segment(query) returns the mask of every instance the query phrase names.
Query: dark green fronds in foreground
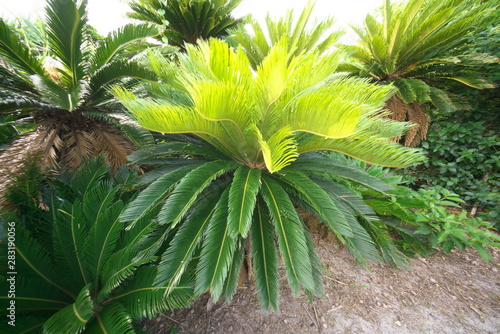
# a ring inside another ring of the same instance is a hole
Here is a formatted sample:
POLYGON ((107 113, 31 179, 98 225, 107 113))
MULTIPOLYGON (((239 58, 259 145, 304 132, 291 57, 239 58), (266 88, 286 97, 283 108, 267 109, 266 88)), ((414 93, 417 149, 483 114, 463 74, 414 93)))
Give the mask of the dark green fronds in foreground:
MULTIPOLYGON (((175 287, 154 284, 158 271, 156 263, 158 247, 151 238, 161 228, 150 214, 138 220, 133 228, 126 230, 124 225, 118 218, 133 194, 121 192, 134 176, 125 168, 118 169, 112 179, 108 166, 100 159, 86 164, 73 175, 63 175, 48 181, 51 187, 42 190, 43 198, 34 198, 25 190, 25 201, 18 190, 15 201, 23 205, 21 209, 5 219, 2 226, 0 245, 2 256, 7 254, 7 232, 15 233, 16 283, 15 298, 7 295, 9 289, 7 277, 2 273, 0 286, 2 292, 0 296, 2 328, 12 328, 6 324, 9 303, 15 302, 16 314, 16 333, 46 333, 63 334, 86 333, 135 333, 133 320, 153 316, 168 309, 184 307, 192 301, 193 287, 190 277, 182 276, 175 287), (164 298, 165 290, 170 290, 169 298, 164 298)), ((25 183, 36 183, 36 173, 30 173, 25 183)))

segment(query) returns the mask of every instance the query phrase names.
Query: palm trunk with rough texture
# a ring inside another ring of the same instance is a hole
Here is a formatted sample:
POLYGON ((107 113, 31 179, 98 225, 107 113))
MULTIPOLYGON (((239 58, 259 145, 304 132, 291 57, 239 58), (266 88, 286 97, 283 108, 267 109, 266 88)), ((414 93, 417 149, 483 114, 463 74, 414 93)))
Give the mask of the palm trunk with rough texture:
POLYGON ((38 125, 36 130, 26 134, 16 140, 7 148, 0 152, 0 209, 5 202, 4 196, 6 188, 13 183, 12 176, 20 173, 27 159, 39 157, 42 171, 60 167, 67 170, 74 170, 78 168, 89 158, 103 155, 106 162, 110 164, 112 171, 127 162, 127 155, 133 152, 136 148, 125 135, 112 125, 104 121, 86 117, 78 112, 71 112, 62 111, 58 112, 42 113, 35 117, 38 125))
MULTIPOLYGON (((415 101, 411 103, 405 103, 401 98, 394 94, 386 103, 386 108, 390 110, 392 113, 389 118, 396 121, 403 122, 407 121, 414 125, 407 132, 404 137, 404 145, 407 147, 416 147, 421 141, 426 139, 428 129, 430 122, 430 118, 424 106, 415 101)), ((394 137, 394 141, 401 141, 402 137, 394 137)))

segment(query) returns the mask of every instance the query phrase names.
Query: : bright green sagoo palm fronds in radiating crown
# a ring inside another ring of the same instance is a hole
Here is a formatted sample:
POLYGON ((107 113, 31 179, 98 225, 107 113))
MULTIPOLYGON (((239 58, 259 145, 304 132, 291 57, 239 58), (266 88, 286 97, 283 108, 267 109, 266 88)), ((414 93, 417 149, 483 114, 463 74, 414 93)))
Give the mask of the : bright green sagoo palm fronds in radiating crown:
POLYGON ((296 55, 287 46, 286 38, 274 45, 255 71, 242 48, 233 49, 220 40, 213 39, 198 46, 189 46, 178 67, 156 57, 152 58, 153 67, 162 72, 163 99, 140 99, 124 89, 116 88, 115 93, 142 126, 151 130, 176 135, 175 140, 134 153, 131 160, 139 164, 153 165, 159 168, 141 176, 135 186, 148 186, 120 217, 132 227, 138 219, 161 206, 157 219, 175 234, 161 259, 156 284, 174 286, 188 268, 196 268, 196 292, 200 294, 209 289, 215 301, 223 295, 230 299, 234 292, 244 257, 250 257, 262 306, 279 308, 278 252, 282 257, 292 291, 298 295, 301 286, 308 292, 321 296, 322 288, 320 266, 311 237, 295 207, 300 207, 310 212, 330 228, 341 241, 345 243, 357 258, 386 259, 397 263, 399 259, 382 224, 376 223, 376 215, 348 185, 353 182, 383 195, 391 187, 361 169, 327 155, 314 153, 327 150, 340 152, 374 164, 403 167, 422 160, 420 152, 393 143, 388 139, 402 133, 407 125, 384 119, 382 107, 393 91, 391 87, 371 84, 364 79, 348 78, 333 74, 343 54, 336 53, 324 54, 313 51, 296 55))
POLYGON ((319 150, 335 150, 374 164, 397 167, 408 165, 419 159, 418 155, 397 145, 390 144, 387 139, 400 134, 405 130, 406 124, 393 122, 382 119, 382 107, 394 90, 388 86, 382 87, 371 84, 366 79, 352 79, 333 75, 341 58, 341 52, 318 56, 315 52, 289 59, 285 40, 273 48, 256 71, 252 71, 248 58, 242 50, 234 50, 222 41, 212 40, 208 43, 201 43, 199 47, 188 47, 187 55, 180 58, 180 68, 169 87, 178 94, 187 96, 188 103, 181 104, 167 100, 140 99, 123 89, 115 89, 116 94, 142 126, 151 130, 164 133, 192 133, 205 140, 230 157, 236 162, 254 168, 265 169, 272 173, 278 171, 291 163, 302 153, 319 150))

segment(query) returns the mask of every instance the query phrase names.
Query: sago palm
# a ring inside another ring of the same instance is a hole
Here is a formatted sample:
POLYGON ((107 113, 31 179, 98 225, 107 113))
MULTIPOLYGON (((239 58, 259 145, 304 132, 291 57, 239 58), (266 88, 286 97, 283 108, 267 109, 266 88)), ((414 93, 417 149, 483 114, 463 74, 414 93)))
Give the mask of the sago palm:
POLYGON ((0 104, 0 115, 32 115, 37 126, 36 130, 23 136, 0 156, 0 175, 3 180, 7 173, 15 172, 26 155, 41 155, 43 166, 53 167, 59 164, 70 169, 76 169, 89 156, 95 156, 102 153, 114 167, 126 161, 126 157, 144 137, 134 135, 135 141, 130 139, 121 131, 133 133, 134 127, 121 116, 116 118, 120 108, 108 91, 109 85, 120 83, 130 88, 137 84, 138 79, 155 79, 154 74, 129 58, 146 46, 142 44, 130 50, 133 43, 158 33, 156 28, 145 25, 134 26, 130 25, 124 26, 97 43, 92 40, 86 17, 86 0, 76 2, 49 0, 46 9, 46 39, 46 49, 38 49, 39 40, 30 49, 31 44, 24 43, 27 36, 21 36, 4 20, 0 19, 0 104))
POLYGON ((198 39, 207 39, 211 37, 222 37, 227 35, 228 30, 238 25, 242 21, 232 17, 231 12, 240 4, 242 0, 132 0, 129 5, 133 11, 128 17, 149 23, 154 23, 165 28, 162 34, 165 43, 185 49, 185 43, 196 44, 198 39))
POLYGON ((173 289, 169 298, 165 299, 163 293, 167 287, 153 285, 157 270, 156 264, 157 254, 160 245, 154 235, 165 230, 150 216, 140 220, 132 229, 125 231, 124 225, 117 219, 132 194, 123 193, 122 189, 133 176, 127 168, 121 168, 111 177, 109 166, 103 165, 102 158, 85 164, 73 174, 63 174, 49 181, 50 189, 45 189, 43 200, 24 186, 40 179, 36 166, 32 165, 26 169, 28 177, 18 177, 19 183, 9 198, 20 207, 16 214, 6 218, 0 234, 3 269, 7 254, 15 254, 8 272, 2 272, 0 301, 2 318, 0 325, 2 333, 45 333, 64 334, 87 333, 136 333, 134 320, 146 317, 154 317, 160 312, 177 307, 184 307, 192 301, 193 289, 190 277, 183 277, 183 282, 173 289), (10 296, 7 278, 15 279, 15 293, 10 296), (8 253, 7 237, 16 241, 9 245, 13 251, 8 253), (15 316, 9 318, 10 313, 13 304, 15 316), (46 210, 41 210, 42 203, 46 210))
POLYGON ((388 189, 386 184, 367 175, 363 170, 313 152, 327 150, 341 152, 375 164, 390 166, 406 166, 422 159, 419 151, 404 148, 387 140, 405 130, 407 125, 384 119, 381 109, 392 92, 392 87, 373 85, 362 79, 347 78, 333 74, 343 55, 336 53, 319 55, 316 51, 294 56, 284 40, 272 47, 256 71, 241 47, 235 50, 216 38, 187 48, 187 54, 180 56, 180 65, 160 66, 155 67, 170 73, 170 80, 164 80, 164 99, 141 99, 125 89, 115 88, 116 94, 141 125, 150 130, 177 135, 175 140, 134 153, 130 158, 136 163, 153 165, 159 168, 141 176, 136 183, 137 187, 148 186, 127 208, 120 218, 132 228, 138 219, 161 207, 157 220, 175 233, 159 263, 156 285, 175 285, 185 271, 194 266, 196 271, 196 293, 200 294, 209 289, 214 300, 224 295, 229 299, 235 290, 243 260, 247 255, 263 308, 278 308, 279 284, 279 253, 285 266, 289 284, 294 294, 298 294, 301 286, 308 292, 321 296, 321 270, 311 237, 296 209, 300 207, 316 215, 361 260, 366 257, 380 260, 380 254, 391 249, 378 243, 378 236, 388 239, 382 228, 371 223, 362 200, 345 186, 347 179, 383 193, 388 189))
POLYGON ((352 62, 342 68, 382 84, 390 83, 397 87, 397 94, 387 102, 387 106, 392 112, 392 118, 401 121, 408 120, 418 125, 408 132, 404 140, 406 146, 416 146, 426 135, 429 122, 429 117, 424 104, 430 102, 441 110, 454 110, 455 106, 447 93, 439 88, 443 82, 456 82, 478 89, 495 87, 493 83, 485 79, 488 74, 480 71, 480 64, 498 62, 498 58, 488 54, 479 53, 465 54, 455 51, 469 42, 469 37, 483 30, 489 25, 499 22, 496 13, 499 7, 498 1, 455 0, 407 0, 400 3, 393 3, 389 0, 385 0, 378 16, 367 15, 363 28, 354 28, 360 39, 357 45, 345 47, 351 52, 352 62))

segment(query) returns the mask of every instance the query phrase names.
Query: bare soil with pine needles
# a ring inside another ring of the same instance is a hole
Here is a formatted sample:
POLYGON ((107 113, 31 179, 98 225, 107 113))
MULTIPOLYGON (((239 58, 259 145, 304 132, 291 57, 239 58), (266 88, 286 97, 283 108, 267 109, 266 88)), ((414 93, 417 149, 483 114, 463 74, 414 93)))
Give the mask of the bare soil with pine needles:
POLYGON ((454 251, 447 255, 437 253, 428 258, 417 258, 410 261, 408 270, 398 269, 385 264, 371 263, 370 270, 359 266, 351 254, 330 237, 315 232, 314 236, 324 268, 325 298, 310 300, 305 294, 295 298, 288 288, 285 275, 282 270, 280 312, 262 312, 258 302, 256 292, 252 282, 247 282, 238 290, 231 303, 219 302, 214 304, 206 295, 195 302, 191 308, 160 314, 155 319, 141 321, 142 330, 150 334, 183 333, 212 333, 216 334, 227 333, 266 333, 271 334, 284 333, 357 334, 361 333, 380 334, 432 333, 457 334, 500 334, 500 250, 491 248, 493 260, 487 265, 474 250, 454 251))

